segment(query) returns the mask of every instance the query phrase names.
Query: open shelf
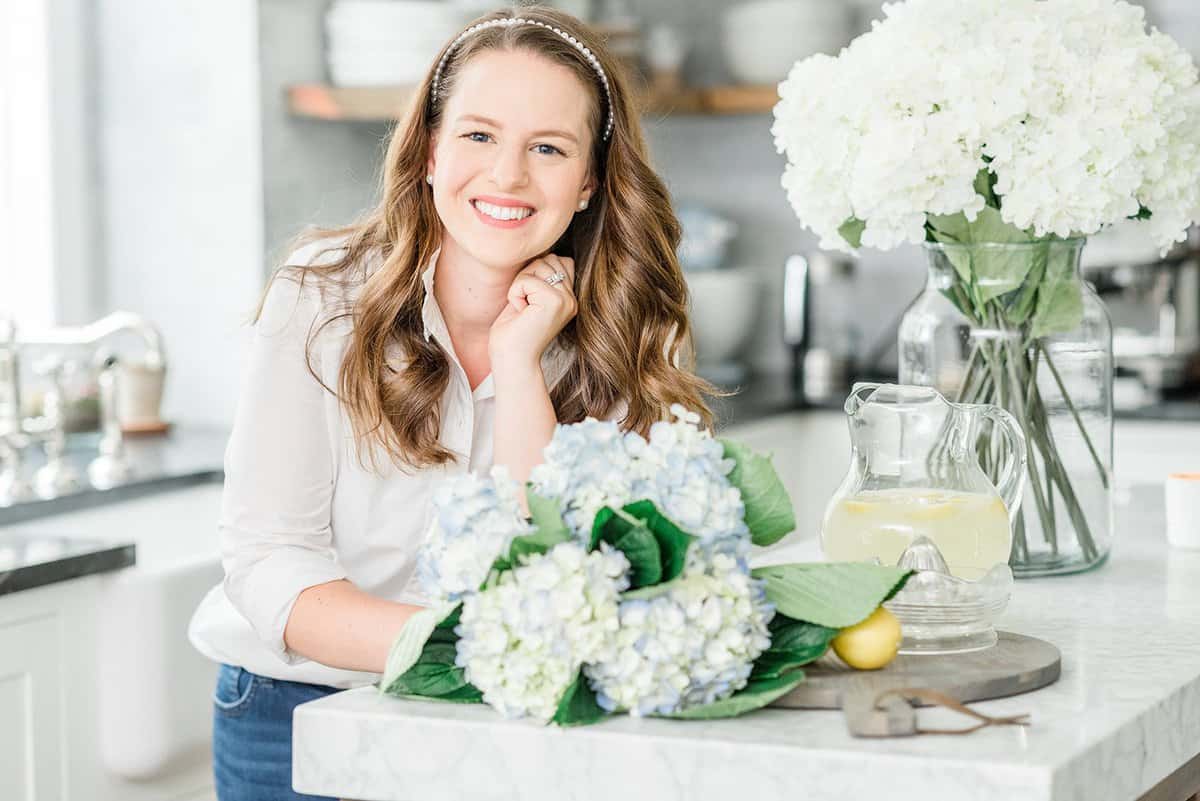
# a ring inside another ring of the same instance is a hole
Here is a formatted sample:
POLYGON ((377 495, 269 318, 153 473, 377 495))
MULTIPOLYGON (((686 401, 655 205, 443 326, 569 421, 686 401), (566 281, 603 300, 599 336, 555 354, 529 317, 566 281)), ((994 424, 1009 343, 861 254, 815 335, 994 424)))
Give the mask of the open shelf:
MULTIPOLYGON (((332 121, 387 121, 396 119, 408 103, 414 89, 405 86, 339 87, 320 83, 305 83, 288 86, 288 108, 293 116, 332 121)), ((689 88, 666 92, 648 92, 644 98, 644 111, 653 114, 698 114, 715 115, 768 113, 778 101, 776 85, 732 85, 724 86, 689 88)))

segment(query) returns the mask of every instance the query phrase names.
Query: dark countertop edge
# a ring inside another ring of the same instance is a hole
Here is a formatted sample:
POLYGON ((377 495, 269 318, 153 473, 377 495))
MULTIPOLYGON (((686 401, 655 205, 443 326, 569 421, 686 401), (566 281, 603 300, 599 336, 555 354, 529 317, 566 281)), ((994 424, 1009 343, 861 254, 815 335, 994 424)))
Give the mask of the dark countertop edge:
POLYGON ((79 511, 138 498, 145 496, 207 483, 215 483, 223 480, 224 474, 219 467, 141 480, 103 490, 89 488, 78 492, 46 500, 33 500, 6 507, 0 508, 0 534, 4 525, 15 524, 54 515, 79 511))
POLYGON ((48 561, 25 565, 0 573, 0 596, 40 587, 89 575, 130 567, 136 565, 136 545, 132 543, 116 545, 97 543, 96 550, 76 554, 48 561))

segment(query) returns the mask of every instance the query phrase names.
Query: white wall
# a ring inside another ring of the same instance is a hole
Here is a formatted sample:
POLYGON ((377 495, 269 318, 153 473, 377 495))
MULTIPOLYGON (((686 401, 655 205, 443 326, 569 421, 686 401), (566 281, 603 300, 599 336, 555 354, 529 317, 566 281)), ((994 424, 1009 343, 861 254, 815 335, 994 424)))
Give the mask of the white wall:
POLYGON ((238 345, 262 284, 262 186, 257 21, 256 4, 234 0, 125 0, 97 4, 100 157, 104 214, 104 254, 107 267, 106 310, 121 308, 144 314, 159 326, 166 342, 169 374, 162 417, 175 423, 226 424, 232 421, 240 365, 238 345))

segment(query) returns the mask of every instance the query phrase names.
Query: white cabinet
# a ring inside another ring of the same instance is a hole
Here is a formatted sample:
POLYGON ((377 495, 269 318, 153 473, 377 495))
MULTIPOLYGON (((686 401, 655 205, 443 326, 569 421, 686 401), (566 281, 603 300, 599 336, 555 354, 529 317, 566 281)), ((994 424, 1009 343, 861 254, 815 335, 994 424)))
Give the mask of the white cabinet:
POLYGON ((4 530, 31 537, 73 536, 111 543, 137 543, 137 565, 132 567, 0 596, 0 801, 210 801, 214 797, 211 764, 211 695, 217 667, 194 650, 186 638, 187 621, 202 595, 222 577, 215 527, 219 509, 220 485, 201 486, 18 524, 4 530))
POLYGON ((93 720, 93 703, 86 690, 94 663, 94 649, 90 647, 90 617, 97 593, 96 577, 87 577, 0 597, 0 799, 7 801, 91 801, 90 782, 96 763, 90 752, 78 753, 76 743, 82 741, 74 727, 93 720))
POLYGON ((58 663, 59 645, 57 634, 58 617, 52 614, 0 626, 0 792, 0 798, 21 801, 60 797, 62 790, 59 763, 63 748, 60 718, 61 702, 55 671, 58 663))

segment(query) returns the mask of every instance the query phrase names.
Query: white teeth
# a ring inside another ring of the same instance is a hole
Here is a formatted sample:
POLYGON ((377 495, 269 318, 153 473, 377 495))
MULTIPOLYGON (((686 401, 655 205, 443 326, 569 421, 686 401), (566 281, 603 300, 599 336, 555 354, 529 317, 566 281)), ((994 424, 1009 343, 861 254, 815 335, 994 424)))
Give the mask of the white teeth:
POLYGON ((492 205, 476 199, 473 203, 476 208, 483 213, 491 217, 501 220, 522 219, 532 214, 533 210, 528 208, 508 207, 504 207, 492 205))

